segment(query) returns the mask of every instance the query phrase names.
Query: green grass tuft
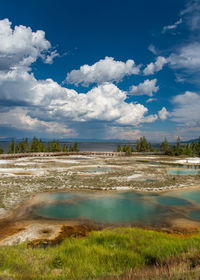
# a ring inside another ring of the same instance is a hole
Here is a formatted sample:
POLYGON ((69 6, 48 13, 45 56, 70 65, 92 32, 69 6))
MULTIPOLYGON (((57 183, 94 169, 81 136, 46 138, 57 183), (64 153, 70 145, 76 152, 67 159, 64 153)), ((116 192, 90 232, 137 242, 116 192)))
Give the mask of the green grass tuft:
POLYGON ((149 266, 163 267, 169 264, 171 259, 180 259, 187 263, 191 270, 200 265, 199 259, 200 253, 200 233, 195 236, 185 238, 143 229, 133 228, 117 228, 115 229, 92 232, 87 239, 66 239, 62 244, 55 247, 48 247, 45 249, 39 248, 31 249, 25 244, 14 246, 4 246, 0 248, 0 279, 67 279, 92 279, 123 274, 127 271, 134 271, 149 266))

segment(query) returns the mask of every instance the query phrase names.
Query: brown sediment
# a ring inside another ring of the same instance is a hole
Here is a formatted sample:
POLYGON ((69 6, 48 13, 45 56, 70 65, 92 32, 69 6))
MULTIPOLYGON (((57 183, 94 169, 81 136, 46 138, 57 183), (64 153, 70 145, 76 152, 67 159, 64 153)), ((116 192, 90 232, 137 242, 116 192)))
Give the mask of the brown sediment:
MULTIPOLYGON (((33 248, 40 247, 44 248, 48 246, 54 246, 61 243, 64 239, 69 238, 87 238, 90 232, 95 230, 99 231, 107 228, 107 229, 114 230, 114 229, 119 230, 120 227, 125 228, 136 227, 148 230, 160 232, 182 238, 190 237, 198 234, 198 226, 187 223, 186 222, 182 225, 177 223, 177 226, 164 225, 158 226, 150 226, 128 225, 116 225, 112 224, 108 225, 89 222, 84 222, 84 224, 79 221, 70 221, 62 222, 64 221, 46 220, 41 220, 22 220, 17 222, 9 221, 0 222, 0 245, 10 245, 18 243, 18 238, 17 233, 22 234, 28 229, 28 227, 35 224, 38 230, 32 233, 32 235, 29 240, 28 246, 33 248)), ((26 241, 28 239, 22 239, 19 243, 26 241)))
POLYGON ((13 175, 32 175, 32 173, 28 172, 12 172, 13 175))
MULTIPOLYGON (((97 230, 101 230, 104 228, 87 225, 67 226, 63 225, 58 235, 53 239, 37 239, 32 241, 27 244, 27 247, 33 248, 37 248, 37 247, 41 248, 45 248, 49 246, 55 246, 59 244, 65 240, 67 238, 87 238, 89 235, 91 231, 97 230)), ((152 230, 165 233, 176 237, 183 238, 188 238, 194 236, 198 234, 198 232, 197 228, 183 229, 184 228, 164 229, 161 228, 159 229, 151 228, 153 229, 143 227, 143 229, 148 230, 152 230)))
POLYGON ((189 228, 175 227, 177 228, 165 229, 164 232, 166 232, 168 234, 181 238, 186 238, 190 237, 195 236, 198 234, 198 228, 193 227, 189 228))
POLYGON ((95 226, 87 225, 67 226, 63 225, 58 235, 53 239, 37 239, 32 241, 27 244, 27 247, 35 248, 36 247, 40 247, 44 248, 48 246, 54 246, 61 243, 64 239, 69 238, 87 238, 90 232, 94 230, 98 230, 103 229, 95 226))
POLYGON ((24 228, 26 227, 19 226, 21 225, 16 224, 13 222, 6 220, 4 220, 0 222, 0 240, 4 239, 5 238, 13 235, 26 229, 24 228))

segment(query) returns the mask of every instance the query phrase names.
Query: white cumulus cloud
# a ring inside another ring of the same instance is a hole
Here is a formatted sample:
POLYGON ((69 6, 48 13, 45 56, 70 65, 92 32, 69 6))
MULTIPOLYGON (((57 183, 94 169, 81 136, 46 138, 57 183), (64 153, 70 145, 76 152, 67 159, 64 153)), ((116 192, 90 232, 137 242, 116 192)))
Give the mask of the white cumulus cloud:
POLYGON ((45 39, 45 32, 41 30, 37 30, 36 32, 33 32, 30 27, 26 27, 22 25, 16 26, 12 28, 11 23, 8 19, 0 20, 0 71, 4 70, 6 71, 12 69, 16 67, 28 67, 40 57, 42 58, 44 62, 48 63, 52 63, 52 58, 58 55, 56 51, 51 52, 51 45, 49 41, 45 39))
POLYGON ((86 64, 82 66, 81 66, 79 70, 73 70, 69 73, 68 73, 66 78, 66 82, 71 84, 87 86, 92 83, 103 84, 101 83, 107 82, 120 81, 125 76, 136 74, 139 74, 140 70, 140 66, 136 66, 134 60, 128 60, 125 62, 113 60, 115 59, 111 57, 105 57, 105 59, 102 59, 92 65, 88 65, 86 64))
POLYGON ((126 92, 120 90, 118 87, 111 83, 106 83, 97 87, 95 87, 86 93, 79 93, 75 91, 61 86, 51 79, 41 80, 36 80, 33 74, 14 70, 3 76, 0 76, 0 101, 6 104, 10 102, 14 104, 26 103, 22 106, 27 106, 28 110, 32 113, 32 110, 42 118, 51 120, 56 118, 62 122, 69 121, 81 122, 92 121, 111 121, 119 124, 138 125, 141 123, 156 121, 157 117, 156 115, 144 116, 149 112, 147 108, 140 104, 126 102, 126 92))
POLYGON ((163 66, 168 62, 166 58, 162 56, 158 56, 156 59, 156 61, 154 63, 152 62, 146 66, 146 67, 143 71, 144 75, 153 75, 154 73, 159 71, 163 69, 163 66))
POLYGON ((84 122, 97 120, 102 121, 112 121, 112 122, 124 125, 139 125, 140 123, 151 122, 155 121, 157 119, 157 115, 144 116, 147 114, 148 110, 147 108, 140 104, 134 103, 129 103, 125 102, 126 98, 126 93, 122 91, 115 85, 111 83, 107 83, 91 89, 87 94, 79 94, 75 91, 71 92, 66 92, 65 97, 54 99, 50 102, 49 107, 50 110, 58 115, 59 114, 74 121, 84 122))
POLYGON ((165 120, 170 116, 170 114, 164 106, 158 113, 160 119, 164 121, 165 120))
POLYGON ((150 80, 148 79, 136 86, 133 86, 131 87, 129 92, 128 93, 129 95, 133 95, 137 96, 144 95, 153 96, 153 93, 155 93, 159 90, 159 86, 156 86, 157 80, 158 79, 154 79, 150 80))

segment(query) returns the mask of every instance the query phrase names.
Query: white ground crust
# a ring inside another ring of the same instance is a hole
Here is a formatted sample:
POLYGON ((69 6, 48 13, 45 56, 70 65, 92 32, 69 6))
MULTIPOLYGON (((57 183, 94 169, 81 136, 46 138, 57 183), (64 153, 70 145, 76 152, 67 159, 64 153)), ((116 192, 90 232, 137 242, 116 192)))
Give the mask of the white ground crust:
POLYGON ((26 229, 15 234, 6 238, 6 239, 0 241, 0 245, 14 245, 19 244, 23 242, 31 241, 37 239, 44 239, 42 238, 54 239, 58 234, 61 228, 61 225, 47 225, 37 224, 28 225, 26 229))
POLYGON ((194 157, 196 158, 188 158, 175 161, 175 163, 179 163, 183 164, 187 163, 192 164, 200 164, 200 158, 198 157, 194 157))

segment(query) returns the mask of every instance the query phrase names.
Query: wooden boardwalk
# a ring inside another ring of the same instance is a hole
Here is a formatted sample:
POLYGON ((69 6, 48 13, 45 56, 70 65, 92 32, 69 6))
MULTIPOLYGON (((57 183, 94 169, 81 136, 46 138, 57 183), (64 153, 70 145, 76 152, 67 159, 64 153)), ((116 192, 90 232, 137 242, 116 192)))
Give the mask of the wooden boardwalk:
MULTIPOLYGON (((87 152, 81 151, 83 152, 64 152, 40 153, 24 153, 6 154, 0 154, 0 159, 10 159, 14 158, 31 157, 45 157, 58 156, 62 156, 67 155, 65 156, 76 155, 90 155, 107 156, 113 156, 119 154, 119 153, 113 152, 87 152)), ((124 153, 120 153, 120 156, 121 155, 126 154, 124 153)))

